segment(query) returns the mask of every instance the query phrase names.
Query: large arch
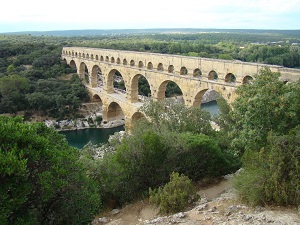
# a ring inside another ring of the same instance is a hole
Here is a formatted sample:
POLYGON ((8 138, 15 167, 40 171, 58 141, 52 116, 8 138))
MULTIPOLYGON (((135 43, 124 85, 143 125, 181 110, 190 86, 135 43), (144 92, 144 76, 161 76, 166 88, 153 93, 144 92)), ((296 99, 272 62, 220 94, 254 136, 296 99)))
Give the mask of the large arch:
POLYGON ((139 112, 136 112, 132 115, 131 120, 132 118, 132 122, 139 120, 146 117, 145 116, 143 113, 139 112))
POLYGON ((151 88, 147 79, 147 78, 140 74, 137 74, 132 78, 131 83, 131 91, 130 96, 131 102, 135 102, 139 101, 139 95, 145 96, 147 97, 151 96, 151 88), (149 88, 150 93, 146 94, 144 94, 144 92, 148 92, 147 90, 143 91, 140 86, 141 84, 142 81, 144 86, 145 85, 144 89, 149 88))
POLYGON ((118 103, 114 102, 111 102, 107 108, 107 120, 110 121, 116 120, 125 119, 125 116, 123 111, 121 107, 118 103))
POLYGON ((116 69, 112 69, 108 74, 106 84, 106 89, 108 93, 108 94, 113 93, 114 93, 114 89, 116 84, 116 82, 120 84, 122 78, 122 86, 124 85, 125 90, 124 90, 126 93, 126 88, 127 86, 124 79, 123 78, 122 74, 116 69), (118 77, 121 76, 121 78, 119 79, 116 78, 118 77))
POLYGON ((69 64, 71 68, 76 68, 77 70, 77 68, 76 64, 74 60, 71 60, 69 64))
POLYGON ((98 102, 101 107, 103 104, 101 97, 97 94, 95 94, 93 95, 91 100, 93 101, 91 102, 98 102))
POLYGON ((100 86, 100 82, 99 81, 101 80, 102 74, 101 68, 97 65, 94 65, 92 69, 91 80, 91 84, 92 88, 94 88, 100 86))
MULTIPOLYGON (((157 90, 157 94, 156 98, 159 100, 162 100, 166 98, 171 97, 176 98, 174 99, 179 99, 179 96, 182 96, 182 90, 184 89, 180 88, 180 86, 175 82, 170 80, 166 80, 162 82, 159 86, 157 90), (181 95, 179 95, 171 93, 171 95, 169 96, 167 96, 166 90, 167 92, 167 87, 169 83, 172 84, 174 84, 180 89, 181 95)), ((185 101, 183 97, 182 98, 183 104, 184 102, 185 101)))
POLYGON ((202 103, 204 103, 216 100, 221 97, 222 97, 222 93, 219 92, 215 90, 207 88, 206 88, 201 90, 195 95, 192 106, 193 105, 195 107, 200 107, 202 103))
POLYGON ((88 69, 85 63, 83 62, 81 62, 79 68, 79 75, 80 79, 85 80, 86 83, 89 83, 88 69))

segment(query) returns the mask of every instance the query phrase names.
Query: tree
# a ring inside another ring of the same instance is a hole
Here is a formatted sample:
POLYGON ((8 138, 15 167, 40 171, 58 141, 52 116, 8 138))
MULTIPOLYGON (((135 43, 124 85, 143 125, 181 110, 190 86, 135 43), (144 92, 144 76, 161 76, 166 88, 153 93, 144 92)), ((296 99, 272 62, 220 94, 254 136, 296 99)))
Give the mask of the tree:
POLYGON ((153 128, 162 132, 166 131, 177 132, 186 132, 206 134, 209 135, 213 133, 213 130, 210 123, 211 118, 209 112, 202 110, 198 107, 187 107, 180 103, 176 103, 171 99, 167 99, 164 101, 157 101, 151 100, 145 103, 140 109, 146 116, 152 122, 147 126, 153 126, 153 128))
POLYGON ((286 134, 291 129, 298 125, 300 121, 300 106, 298 101, 300 98, 300 82, 298 82, 286 85, 284 82, 279 80, 280 74, 272 72, 267 67, 257 74, 252 84, 247 84, 242 86, 237 89, 237 98, 233 104, 232 118, 235 122, 233 125, 233 146, 241 150, 245 149, 260 150, 267 142, 268 133, 272 131, 276 134, 286 134))
POLYGON ((269 68, 265 68, 256 76, 252 84, 247 84, 239 88, 237 92, 239 96, 232 105, 234 109, 231 114, 233 120, 232 127, 233 140, 232 145, 243 152, 243 166, 245 170, 237 179, 236 184, 237 189, 242 199, 253 205, 261 204, 298 205, 300 198, 299 190, 300 186, 300 170, 299 139, 300 109, 299 101, 300 97, 300 81, 293 83, 286 84, 279 80, 280 74, 271 72, 269 68))
POLYGON ((68 145, 64 137, 41 123, 24 123, 20 117, 12 118, 2 116, 0 119, 0 178, 1 182, 0 191, 0 224, 85 224, 89 222, 93 219, 94 214, 98 212, 100 205, 100 198, 99 191, 94 181, 86 175, 86 171, 83 166, 79 161, 79 152, 68 145))
POLYGON ((1 78, 0 79, 0 93, 2 97, 0 99, 0 113, 6 113, 4 112, 12 113, 16 113, 17 111, 26 109, 27 105, 27 102, 25 98, 25 94, 28 92, 30 87, 28 79, 20 76, 18 75, 11 75, 9 76, 5 76, 1 78))

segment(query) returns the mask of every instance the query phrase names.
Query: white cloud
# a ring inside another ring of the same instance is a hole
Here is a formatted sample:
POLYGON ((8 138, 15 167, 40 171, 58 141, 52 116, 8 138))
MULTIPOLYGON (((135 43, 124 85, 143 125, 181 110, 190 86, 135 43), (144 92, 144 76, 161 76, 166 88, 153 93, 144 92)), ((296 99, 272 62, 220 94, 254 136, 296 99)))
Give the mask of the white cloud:
POLYGON ((36 26, 44 24, 44 30, 55 29, 84 29, 131 28, 175 27, 194 27, 203 28, 207 27, 224 28, 273 28, 284 29, 279 25, 293 27, 300 30, 300 0, 250 0, 246 1, 236 0, 209 0, 204 2, 199 0, 173 1, 154 0, 142 2, 139 0, 120 0, 108 1, 92 0, 79 2, 72 0, 52 0, 47 2, 39 0, 16 0, 1 2, 0 24, 11 24, 23 26, 26 24, 36 26), (289 20, 289 14, 295 15, 298 11, 299 17, 297 21, 293 20, 289 20))

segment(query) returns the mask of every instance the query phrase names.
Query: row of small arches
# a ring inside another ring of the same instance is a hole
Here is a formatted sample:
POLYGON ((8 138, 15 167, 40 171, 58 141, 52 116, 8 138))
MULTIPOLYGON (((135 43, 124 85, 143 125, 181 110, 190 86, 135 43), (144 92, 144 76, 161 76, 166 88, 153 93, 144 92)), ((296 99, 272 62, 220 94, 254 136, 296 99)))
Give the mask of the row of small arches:
MULTIPOLYGON (((74 56, 76 57, 90 59, 94 60, 94 56, 92 53, 91 55, 83 53, 71 52, 73 53, 65 51, 63 53, 70 56, 74 56)), ((114 57, 109 58, 108 56, 105 57, 105 61, 103 56, 100 56, 100 61, 104 61, 110 63, 114 63, 121 64, 121 59, 119 58, 115 59, 114 57)), ((225 77, 225 82, 230 83, 234 83, 236 82, 236 78, 234 74, 230 73, 228 73, 225 77)), ((218 80, 218 74, 213 70, 209 72, 208 77, 207 75, 208 80, 218 80)), ((192 75, 199 78, 202 76, 202 72, 199 68, 195 68, 197 69, 194 69, 192 75)), ((187 68, 183 66, 183 67, 180 68, 179 74, 182 75, 187 75, 189 74, 187 68)), ((248 83, 252 80, 252 76, 246 76, 243 80, 243 84, 248 83)), ((156 70, 164 72, 164 67, 162 63, 158 63, 156 70)), ((169 73, 175 73, 175 69, 173 65, 169 65, 167 71, 169 73)), ((146 68, 150 70, 154 69, 152 62, 148 62, 147 66, 146 68)), ((138 63, 138 68, 142 68, 144 67, 144 63, 140 60, 138 63)), ((134 67, 136 62, 132 59, 129 63, 130 66, 134 67)), ((128 63, 127 59, 123 59, 123 60, 122 64, 126 66, 128 65, 128 63)), ((99 60, 99 55, 95 55, 95 60, 99 60)))

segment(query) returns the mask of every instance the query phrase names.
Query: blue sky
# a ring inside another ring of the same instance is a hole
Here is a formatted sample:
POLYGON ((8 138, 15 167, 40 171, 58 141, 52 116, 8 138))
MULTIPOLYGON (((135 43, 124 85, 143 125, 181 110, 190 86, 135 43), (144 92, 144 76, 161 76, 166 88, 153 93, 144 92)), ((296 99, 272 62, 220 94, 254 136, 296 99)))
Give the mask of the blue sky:
POLYGON ((149 1, 133 0, 113 0, 109 1, 93 0, 82 1, 70 0, 53 0, 49 1, 35 0, 6 0, 1 2, 0 25, 0 32, 29 31, 67 30, 82 29, 127 29, 150 28, 215 28, 238 29, 300 29, 300 0, 250 0, 246 1, 238 0, 187 0, 183 1, 175 0, 153 0, 149 1))

